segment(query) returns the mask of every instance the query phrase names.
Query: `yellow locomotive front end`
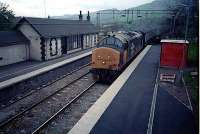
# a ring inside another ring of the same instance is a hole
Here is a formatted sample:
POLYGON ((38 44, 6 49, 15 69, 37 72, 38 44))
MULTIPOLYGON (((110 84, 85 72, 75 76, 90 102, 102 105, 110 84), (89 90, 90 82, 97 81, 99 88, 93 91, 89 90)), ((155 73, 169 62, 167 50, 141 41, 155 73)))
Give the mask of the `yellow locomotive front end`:
POLYGON ((111 81, 115 79, 122 69, 123 65, 124 64, 126 60, 125 61, 126 56, 125 47, 126 42, 124 42, 115 34, 110 34, 112 35, 108 35, 99 41, 95 50, 93 50, 92 55, 91 71, 94 77, 102 81, 111 81))
POLYGON ((118 70, 119 66, 120 58, 120 52, 116 50, 111 48, 102 47, 100 48, 95 49, 92 53, 92 65, 91 65, 93 69, 97 69, 114 70, 118 70))
POLYGON ((111 82, 117 77, 120 73, 130 62, 142 48, 143 46, 144 39, 142 34, 135 32, 112 32, 103 38, 98 42, 97 47, 94 51, 93 49, 92 56, 91 71, 94 77, 100 80, 111 82))
POLYGON ((91 72, 92 72, 95 79, 108 81, 108 80, 113 78, 116 74, 120 68, 120 52, 114 49, 105 47, 101 47, 99 48, 95 48, 97 49, 93 50, 92 55, 91 72))

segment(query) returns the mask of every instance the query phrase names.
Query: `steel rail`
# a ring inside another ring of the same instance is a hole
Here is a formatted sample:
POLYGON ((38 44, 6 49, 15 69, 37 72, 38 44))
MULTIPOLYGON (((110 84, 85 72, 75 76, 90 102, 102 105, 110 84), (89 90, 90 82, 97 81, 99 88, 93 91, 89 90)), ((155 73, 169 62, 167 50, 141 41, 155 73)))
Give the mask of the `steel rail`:
POLYGON ((85 76, 90 73, 89 71, 83 75, 79 77, 73 81, 69 83, 63 87, 51 94, 46 97, 38 102, 37 102, 31 106, 27 108, 21 112, 11 117, 5 121, 1 122, 0 124, 0 128, 4 127, 5 126, 17 118, 21 116, 28 111, 29 111, 40 104, 48 99, 59 92, 63 90, 67 87, 71 85, 79 80, 85 76))
POLYGON ((74 98, 68 103, 65 105, 58 111, 52 116, 41 125, 32 132, 32 134, 36 134, 39 133, 42 128, 43 128, 57 116, 66 109, 77 100, 83 95, 85 95, 83 94, 96 84, 96 81, 95 81, 91 84, 84 90, 74 98))
POLYGON ((62 79, 69 76, 70 75, 86 67, 90 65, 92 63, 87 63, 89 64, 86 64, 78 68, 73 70, 65 75, 63 75, 57 79, 56 79, 51 82, 46 84, 46 85, 38 87, 34 90, 33 88, 32 91, 33 92, 30 92, 25 95, 19 99, 16 100, 2 107, 0 107, 0 111, 1 110, 10 106, 16 103, 21 100, 26 98, 34 93, 39 91, 40 90, 49 86, 62 79))

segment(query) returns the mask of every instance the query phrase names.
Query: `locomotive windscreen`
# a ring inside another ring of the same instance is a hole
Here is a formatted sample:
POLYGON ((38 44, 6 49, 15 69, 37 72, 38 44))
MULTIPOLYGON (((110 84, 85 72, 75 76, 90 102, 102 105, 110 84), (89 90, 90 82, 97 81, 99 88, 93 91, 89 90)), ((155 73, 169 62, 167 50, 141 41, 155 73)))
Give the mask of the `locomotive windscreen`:
POLYGON ((117 49, 123 49, 123 44, 120 40, 115 37, 109 36, 111 37, 107 37, 103 39, 99 42, 98 47, 109 47, 117 49))

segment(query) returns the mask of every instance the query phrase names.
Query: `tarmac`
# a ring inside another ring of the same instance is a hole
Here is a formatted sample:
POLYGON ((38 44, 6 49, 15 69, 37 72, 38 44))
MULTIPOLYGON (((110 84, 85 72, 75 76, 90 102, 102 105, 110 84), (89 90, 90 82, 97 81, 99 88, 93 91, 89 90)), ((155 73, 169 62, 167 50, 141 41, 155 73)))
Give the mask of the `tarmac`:
POLYGON ((162 86, 163 82, 160 82, 160 72, 165 72, 159 67, 160 57, 160 45, 153 45, 147 52, 143 58, 140 53, 137 57, 142 57, 139 63, 135 63, 138 59, 136 58, 119 77, 107 90, 97 101, 70 131, 69 134, 76 134, 80 133, 85 134, 134 134, 193 134, 197 133, 195 126, 194 116, 189 104, 189 97, 185 95, 186 102, 184 105, 184 101, 180 101, 179 96, 177 94, 178 89, 181 89, 181 98, 186 94, 186 90, 178 84, 178 86, 171 83, 164 83, 168 86, 162 86), (127 71, 132 73, 130 75, 126 75, 127 71), (173 92, 168 92, 171 90, 176 90, 173 92), (133 68, 130 66, 136 66, 133 68), (122 83, 122 86, 119 85, 122 83))

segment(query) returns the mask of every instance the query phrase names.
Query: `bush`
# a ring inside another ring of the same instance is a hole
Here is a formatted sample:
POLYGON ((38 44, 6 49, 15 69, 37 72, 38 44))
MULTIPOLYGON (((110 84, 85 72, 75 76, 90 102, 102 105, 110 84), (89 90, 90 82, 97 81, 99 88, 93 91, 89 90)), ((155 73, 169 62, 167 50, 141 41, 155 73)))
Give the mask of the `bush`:
POLYGON ((198 57, 199 50, 199 46, 196 44, 190 44, 188 48, 188 56, 187 54, 188 59, 187 57, 189 65, 193 65, 197 66, 198 64, 199 58, 198 60, 199 55, 198 57))

